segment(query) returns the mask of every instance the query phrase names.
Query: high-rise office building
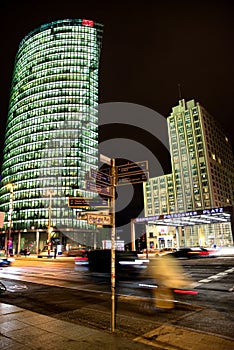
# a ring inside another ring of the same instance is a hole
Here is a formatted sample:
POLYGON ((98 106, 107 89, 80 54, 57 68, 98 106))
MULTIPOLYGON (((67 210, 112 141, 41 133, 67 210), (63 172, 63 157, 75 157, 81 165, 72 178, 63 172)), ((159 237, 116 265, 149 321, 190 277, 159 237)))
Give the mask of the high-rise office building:
MULTIPOLYGON (((151 179, 144 185, 145 217, 160 215, 191 212, 195 214, 196 211, 214 208, 234 206, 234 162, 232 148, 228 138, 225 133, 215 119, 198 103, 193 100, 187 102, 184 100, 180 100, 178 106, 173 107, 170 115, 167 119, 169 135, 172 169, 172 174, 169 174, 151 179)), ((214 244, 221 245, 226 245, 232 243, 231 224, 223 219, 217 224, 213 224, 200 225, 202 224, 193 225, 183 228, 181 240, 182 245, 197 245, 195 244, 208 245, 214 244)), ((172 228, 164 226, 161 230, 163 232, 152 232, 152 227, 148 226, 148 232, 151 237, 160 237, 161 243, 166 244, 162 236, 169 233, 170 237, 168 245, 173 246, 173 236, 175 239, 175 234, 172 228)), ((152 244, 160 246, 160 241, 156 243, 157 239, 152 244)))
POLYGON ((76 194, 78 190, 80 196, 90 197, 91 193, 84 190, 85 186, 85 178, 90 168, 98 168, 98 71, 102 40, 103 26, 90 20, 80 19, 67 19, 45 24, 34 30, 25 37, 20 44, 15 62, 11 91, 4 147, 4 158, 2 168, 2 186, 0 192, 0 211, 9 213, 5 228, 12 222, 12 232, 20 232, 21 237, 15 237, 15 240, 24 239, 30 240, 29 234, 32 229, 43 232, 48 226, 75 233, 79 230, 83 232, 90 229, 86 222, 76 220, 73 211, 69 209, 67 196, 76 194), (13 184, 13 211, 9 210, 10 197, 9 184, 13 184), (24 235, 25 230, 29 236, 24 235))

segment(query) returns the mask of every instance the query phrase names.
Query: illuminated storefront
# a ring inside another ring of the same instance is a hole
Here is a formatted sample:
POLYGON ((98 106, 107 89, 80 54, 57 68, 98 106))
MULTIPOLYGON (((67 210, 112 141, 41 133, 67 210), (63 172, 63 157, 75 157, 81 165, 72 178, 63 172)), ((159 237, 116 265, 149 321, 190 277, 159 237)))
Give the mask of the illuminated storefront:
MULTIPOLYGON (((203 210, 209 212, 211 208, 230 207, 234 206, 234 161, 231 145, 225 133, 212 116, 198 103, 193 100, 187 102, 184 100, 180 100, 178 105, 172 108, 172 112, 167 119, 169 135, 171 157, 172 173, 150 179, 143 185, 144 193, 145 216, 148 217, 164 215, 171 216, 172 227, 174 227, 174 239, 179 231, 180 239, 174 240, 174 245, 191 246, 196 245, 211 246, 212 244, 225 245, 233 245, 233 238, 231 222, 226 220, 209 223, 209 221, 185 225, 177 225, 176 218, 172 216, 187 212, 191 214, 203 210), (177 232, 175 232, 175 227, 179 227, 177 232)), ((155 237, 159 235, 158 228, 148 225, 146 229, 148 241, 150 236, 155 237)), ((157 245, 162 245, 163 238, 157 245)), ((156 224, 162 225, 161 220, 156 224)), ((169 236, 173 233, 170 229, 169 236)))
MULTIPOLYGON (((234 215, 233 206, 223 207, 200 210, 169 214, 164 214, 145 217, 141 218, 137 218, 132 221, 132 225, 146 223, 147 244, 148 248, 152 249, 173 248, 177 248, 195 246, 226 246, 233 245, 232 231, 231 227, 234 221, 234 215)), ((132 230, 134 233, 134 228, 132 230)))
POLYGON ((97 113, 98 99, 98 70, 102 39, 103 26, 90 20, 74 19, 68 19, 45 24, 28 34, 21 42, 15 61, 5 138, 0 197, 0 210, 7 213, 9 209, 9 192, 6 184, 14 184, 14 206, 12 214, 12 230, 22 236, 27 232, 42 232, 50 226, 65 231, 90 230, 85 221, 75 220, 73 211, 67 206, 67 196, 77 194, 90 197, 92 194, 84 190, 85 177, 90 168, 97 168, 98 162, 98 117, 97 113))

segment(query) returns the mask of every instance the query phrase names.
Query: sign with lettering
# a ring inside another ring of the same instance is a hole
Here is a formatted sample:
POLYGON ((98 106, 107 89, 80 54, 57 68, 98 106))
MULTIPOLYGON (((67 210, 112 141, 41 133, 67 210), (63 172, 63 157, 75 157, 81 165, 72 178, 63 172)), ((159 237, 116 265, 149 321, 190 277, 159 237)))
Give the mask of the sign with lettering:
POLYGON ((133 184, 140 183, 147 181, 148 181, 148 176, 149 178, 148 172, 143 172, 139 173, 134 173, 127 175, 126 175, 123 177, 118 178, 118 181, 117 186, 120 185, 129 185, 129 183, 133 184))
POLYGON ((139 173, 145 172, 148 171, 148 161, 140 161, 142 162, 131 163, 119 166, 117 166, 117 172, 118 178, 134 173, 134 174, 139 173))
POLYGON ((111 185, 111 177, 107 174, 99 171, 95 169, 91 168, 90 171, 90 178, 96 180, 97 183, 103 183, 107 185, 111 185))
POLYGON ((91 181, 86 181, 86 190, 98 193, 99 194, 106 196, 111 197, 112 195, 111 187, 103 184, 98 184, 91 181))
POLYGON ((69 197, 68 200, 68 206, 71 208, 87 208, 94 207, 92 208, 99 207, 109 207, 109 203, 107 199, 97 198, 92 198, 74 197, 69 197))
POLYGON ((102 225, 111 225, 111 215, 107 215, 93 214, 87 214, 87 223, 89 224, 102 225))

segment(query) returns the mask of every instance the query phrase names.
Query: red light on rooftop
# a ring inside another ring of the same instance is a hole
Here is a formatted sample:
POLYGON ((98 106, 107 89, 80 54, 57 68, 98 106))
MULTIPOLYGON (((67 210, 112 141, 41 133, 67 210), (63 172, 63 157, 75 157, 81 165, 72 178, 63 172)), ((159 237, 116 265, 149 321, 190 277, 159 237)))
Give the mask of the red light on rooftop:
POLYGON ((82 25, 84 26, 88 26, 93 27, 94 25, 94 21, 85 19, 82 19, 82 25))

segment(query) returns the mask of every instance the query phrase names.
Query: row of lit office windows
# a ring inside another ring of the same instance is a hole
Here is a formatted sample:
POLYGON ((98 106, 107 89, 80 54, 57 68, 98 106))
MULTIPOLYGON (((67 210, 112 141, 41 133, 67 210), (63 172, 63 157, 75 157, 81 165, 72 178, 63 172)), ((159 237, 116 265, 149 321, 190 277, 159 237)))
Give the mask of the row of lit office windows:
MULTIPOLYGON (((19 168, 25 167, 28 162, 28 165, 25 169, 33 167, 33 162, 43 160, 43 167, 50 166, 50 165, 59 166, 64 162, 66 166, 73 166, 77 164, 78 160, 77 155, 72 157, 71 155, 67 156, 63 155, 60 159, 58 154, 59 152, 55 150, 53 156, 52 152, 49 153, 48 151, 44 152, 36 153, 38 152, 32 152, 21 155, 15 156, 10 157, 10 158, 5 160, 3 170, 11 166, 12 167, 18 163, 19 168)), ((90 146, 83 146, 79 153, 79 154, 82 159, 82 156, 86 158, 89 156, 94 156, 93 157, 97 156, 97 152, 96 147, 94 149, 90 146)))
POLYGON ((74 78, 74 80, 86 81, 90 80, 90 74, 81 72, 80 71, 76 66, 71 66, 70 64, 70 67, 65 66, 54 68, 49 68, 42 70, 42 69, 38 72, 33 73, 27 72, 24 75, 23 72, 19 72, 19 76, 14 78, 17 80, 20 79, 21 81, 20 85, 23 85, 42 78, 50 76, 57 76, 57 80, 64 79, 66 76, 68 81, 74 78))
MULTIPOLYGON (((24 163, 15 163, 14 158, 13 161, 7 163, 8 166, 3 165, 2 171, 2 175, 6 176, 5 173, 6 172, 10 174, 15 174, 26 171, 31 170, 35 171, 33 174, 28 172, 33 178, 43 176, 56 175, 61 167, 61 164, 59 160, 53 159, 49 161, 45 160, 37 160, 27 161, 24 163), (48 168, 45 167, 48 166, 48 168)), ((96 164, 97 155, 97 151, 87 147, 86 151, 83 155, 83 163, 82 163, 84 170, 89 171, 90 167, 90 164, 96 164), (87 162, 87 168, 84 164, 84 162, 87 162)), ((77 171, 77 167, 78 165, 75 160, 66 158, 66 164, 63 165, 67 167, 60 171, 68 175, 76 175, 77 171)), ((8 180, 11 182, 11 179, 8 180)), ((64 160, 64 158, 61 159, 64 160)))
MULTIPOLYGON (((15 88, 13 92, 12 93, 11 97, 13 101, 18 98, 19 93, 20 94, 20 98, 23 98, 28 96, 31 95, 39 93, 46 93, 54 89, 60 91, 61 95, 65 93, 70 95, 70 93, 68 93, 68 90, 73 90, 75 91, 71 93, 76 95, 76 90, 85 89, 96 92, 97 86, 98 88, 98 82, 96 74, 95 76, 94 76, 96 79, 89 81, 91 82, 85 81, 77 81, 73 82, 67 81, 55 81, 50 83, 44 84, 44 82, 41 83, 43 84, 38 84, 38 81, 15 88)), ((13 103, 13 107, 14 106, 13 102, 11 102, 11 106, 13 103)))
POLYGON ((18 100, 30 96, 30 97, 36 93, 47 93, 53 89, 58 89, 59 95, 57 96, 62 96, 69 92, 65 90, 67 88, 76 90, 72 94, 78 95, 77 90, 86 89, 93 93, 97 94, 98 86, 98 80, 96 74, 91 77, 89 75, 72 72, 70 73, 57 73, 49 74, 48 75, 46 71, 42 74, 40 74, 40 77, 33 76, 25 82, 22 79, 18 84, 16 83, 12 92, 11 96, 18 100))
MULTIPOLYGON (((99 28, 87 26, 83 26, 82 24, 82 20, 70 21, 71 20, 66 21, 62 20, 63 21, 59 21, 46 24, 41 26, 40 28, 36 29, 30 33, 22 40, 20 46, 20 50, 25 44, 26 43, 30 43, 35 41, 36 40, 47 40, 51 37, 49 36, 52 35, 60 33, 66 33, 66 35, 74 33, 79 33, 84 36, 84 38, 88 35, 99 34, 102 32, 101 28, 102 28, 99 24, 99 28)), ((41 43, 43 42, 38 42, 41 43)))
POLYGON ((98 50, 96 39, 92 37, 86 38, 83 40, 79 40, 79 38, 74 39, 67 37, 63 39, 57 37, 56 40, 51 41, 47 41, 49 42, 43 44, 39 44, 38 41, 34 41, 31 45, 27 45, 27 46, 24 51, 24 53, 20 52, 19 58, 19 62, 24 61, 22 60, 26 57, 28 62, 31 58, 31 57, 37 54, 39 50, 47 54, 49 52, 58 51, 59 48, 61 52, 62 51, 66 51, 63 49, 68 46, 70 50, 73 48, 73 51, 82 52, 89 54, 93 53, 97 54, 98 50))
POLYGON ((25 44, 30 44, 33 42, 38 41, 38 44, 42 44, 45 42, 50 41, 53 36, 64 35, 65 35, 65 38, 69 36, 72 37, 74 34, 76 38, 79 34, 79 38, 84 40, 88 38, 88 39, 99 37, 99 35, 102 31, 99 29, 75 24, 71 24, 71 26, 63 27, 62 27, 60 23, 57 27, 49 27, 48 29, 43 27, 45 26, 40 27, 40 32, 35 32, 37 31, 32 32, 23 39, 21 43, 20 49, 20 51, 24 45, 25 47, 25 44))
MULTIPOLYGON (((56 55, 56 60, 52 61, 38 62, 34 60, 34 67, 29 62, 26 66, 25 64, 21 66, 17 65, 17 69, 15 72, 14 79, 16 80, 21 79, 25 77, 33 75, 37 78, 45 75, 45 71, 51 74, 68 73, 90 74, 91 73, 89 64, 87 67, 79 66, 79 59, 83 57, 78 56, 74 59, 62 57, 58 60, 56 55)), ((94 62, 92 56, 88 57, 84 57, 85 58, 91 60, 92 58, 92 67, 94 62)))
MULTIPOLYGON (((36 218, 32 217, 27 219, 26 217, 17 220, 14 220, 13 225, 13 230, 27 229, 31 229, 32 225, 36 229, 46 229, 48 226, 48 219, 44 219, 36 218)), ((94 226, 92 225, 88 225, 86 221, 69 219, 70 218, 54 219, 52 217, 51 226, 54 227, 58 227, 58 229, 67 228, 75 228, 83 230, 89 230, 94 226)))
MULTIPOLYGON (((23 78, 23 77, 19 78, 23 80, 19 83, 17 87, 19 93, 21 89, 21 86, 27 87, 27 89, 29 89, 33 86, 35 86, 35 81, 37 86, 40 81, 41 80, 45 77, 47 78, 52 77, 52 78, 56 77, 55 81, 59 82, 65 80, 69 81, 73 80, 85 84, 85 82, 89 82, 89 85, 84 86, 89 90, 92 90, 92 87, 98 87, 98 84, 97 79, 93 79, 94 75, 91 80, 91 78, 89 74, 77 72, 76 71, 75 67, 74 69, 60 69, 60 71, 55 73, 55 69, 51 69, 50 72, 48 70, 44 70, 39 73, 34 73, 29 76, 28 77, 24 83, 23 78)), ((60 90, 59 92, 59 96, 62 96, 65 92, 60 90)), ((21 94, 17 96, 23 99, 24 95, 25 94, 21 94)), ((48 86, 44 89, 45 92, 49 91, 48 86)), ((30 90, 30 94, 34 92, 30 90)), ((76 83, 76 90, 78 86, 76 83)), ((43 89, 40 90, 43 91, 43 89)))
POLYGON ((49 60, 54 57, 51 53, 60 54, 65 54, 66 57, 69 57, 68 54, 72 52, 75 54, 73 57, 85 57, 89 56, 93 59, 98 58, 99 47, 93 43, 90 43, 90 47, 92 48, 91 52, 81 52, 80 48, 82 48, 76 44, 78 42, 70 43, 66 46, 66 41, 60 41, 54 41, 53 44, 59 44, 43 49, 42 50, 41 45, 34 44, 32 45, 27 45, 25 49, 25 54, 22 55, 22 51, 18 53, 17 58, 16 56, 17 62, 17 66, 21 67, 25 64, 30 63, 35 64, 37 59, 41 58, 49 60))
POLYGON ((42 98, 39 94, 31 97, 26 98, 18 103, 17 104, 17 109, 19 114, 23 112, 22 111, 25 105, 27 105, 29 109, 39 108, 43 108, 48 106, 73 104, 80 105, 86 104, 87 105, 91 102, 90 99, 91 96, 94 101, 96 100, 97 102, 97 95, 92 94, 90 97, 90 92, 86 93, 86 97, 78 96, 72 96, 74 97, 68 96, 62 96, 54 98, 42 98))
MULTIPOLYGON (((26 112, 30 112, 35 113, 38 115, 43 115, 47 113, 68 112, 84 112, 86 113, 91 112, 91 108, 88 106, 90 106, 96 109, 98 105, 97 97, 94 98, 96 99, 92 98, 81 98, 81 103, 79 104, 74 105, 74 103, 65 103, 67 104, 58 103, 59 99, 58 98, 53 100, 52 104, 50 100, 48 101, 39 100, 29 104, 25 104, 20 108, 19 108, 14 112, 13 117, 15 117, 20 114, 22 114, 26 112)), ((95 97, 91 95, 90 97, 95 97)))
MULTIPOLYGON (((30 63, 33 64, 34 64, 31 68, 31 72, 35 73, 50 69, 51 70, 55 70, 63 68, 66 69, 76 69, 75 71, 80 73, 81 74, 90 74, 90 67, 79 66, 78 64, 78 60, 76 59, 64 59, 61 61, 57 60, 44 63, 35 64, 35 62, 30 63)), ((30 69, 30 68, 25 67, 27 68, 24 69, 30 69)), ((19 71, 20 72, 16 72, 16 74, 21 72, 19 71)))
MULTIPOLYGON (((15 86, 17 84, 16 88, 20 91, 22 85, 25 89, 29 89, 38 85, 51 83, 56 82, 63 82, 67 81, 71 83, 76 82, 76 85, 73 87, 76 87, 78 82, 84 82, 89 81, 89 76, 85 75, 86 74, 70 73, 52 74, 48 75, 45 71, 44 77, 37 77, 34 75, 32 75, 28 77, 23 79, 19 82, 18 82, 14 80, 13 83, 15 82, 15 86)), ((72 86, 71 84, 69 85, 72 86)))
POLYGON ((47 142, 47 144, 55 142, 55 139, 62 139, 64 147, 76 147, 80 145, 80 141, 79 137, 77 140, 76 134, 73 133, 74 138, 65 139, 63 133, 57 133, 57 131, 54 131, 52 136, 50 131, 42 131, 42 132, 34 134, 30 133, 31 134, 24 136, 26 137, 21 137, 17 139, 8 137, 5 144, 4 153, 8 152, 12 149, 23 145, 27 145, 36 141, 47 142))
MULTIPOLYGON (((23 137, 27 137, 29 135, 33 133, 43 132, 50 131, 54 131, 50 138, 50 139, 58 137, 58 138, 63 139, 73 139, 77 138, 77 130, 73 129, 62 129, 61 130, 60 125, 57 121, 53 123, 46 123, 41 125, 39 124, 34 126, 26 127, 23 129, 20 128, 20 125, 16 125, 12 130, 11 136, 8 137, 6 144, 9 143, 14 142, 16 146, 18 140, 23 137)), ((19 143, 22 144, 23 142, 19 143)))
MULTIPOLYGON (((39 91, 33 91, 29 89, 26 93, 18 94, 18 95, 15 99, 17 103, 17 100, 22 100, 16 105, 19 107, 26 102, 28 103, 33 102, 37 100, 39 100, 51 98, 59 98, 59 101, 65 98, 69 101, 66 102, 69 103, 75 98, 95 96, 99 95, 98 94, 98 90, 97 85, 95 88, 94 84, 91 84, 91 85, 80 88, 79 87, 75 88, 60 89, 55 86, 56 87, 48 87, 48 85, 46 90, 45 91, 45 86, 41 88, 40 92, 38 88, 37 90, 39 91)), ((14 102, 15 110, 16 108, 15 104, 14 102)))
MULTIPOLYGON (((21 115, 22 119, 17 119, 17 125, 10 127, 12 128, 7 127, 6 136, 8 139, 8 136, 11 137, 10 143, 15 139, 15 135, 10 135, 14 132, 18 132, 18 137, 22 137, 22 136, 30 134, 32 132, 36 132, 52 130, 56 129, 54 127, 64 130, 67 128, 61 129, 64 125, 63 120, 60 122, 52 122, 53 117, 48 116, 48 120, 50 120, 50 123, 43 122, 43 124, 34 123, 30 126, 26 126, 30 124, 26 121, 25 123, 25 129, 21 131, 22 127, 22 120, 28 120, 27 119, 27 112, 21 115)), ((57 115, 59 112, 63 113, 68 111, 68 115, 73 112, 81 112, 79 110, 79 106, 73 111, 71 107, 67 107, 63 106, 54 107, 51 111, 50 107, 42 109, 38 108, 38 112, 39 110, 44 113, 38 114, 44 116, 47 114, 52 113, 57 115)), ((82 116, 81 122, 90 124, 90 129, 92 130, 96 129, 94 125, 97 125, 97 115, 88 115, 85 113, 81 114, 77 113, 76 117, 82 116), (93 123, 93 128, 92 126, 93 123)), ((71 126, 73 131, 73 135, 75 130, 73 126, 71 126)), ((72 138, 72 134, 68 136, 72 138)), ((35 118, 35 121, 40 120, 35 118)), ((84 125, 81 126, 84 127, 84 125)))
MULTIPOLYGON (((94 99, 89 99, 86 97, 82 98, 73 98, 71 102, 71 98, 64 99, 64 98, 59 100, 58 98, 54 99, 49 99, 39 100, 29 104, 24 103, 26 105, 18 109, 14 119, 20 122, 22 120, 16 118, 17 116, 26 112, 32 112, 27 114, 27 120, 31 113, 31 116, 42 115, 46 117, 46 114, 62 112, 82 112, 83 106, 91 104, 94 106, 98 104, 96 96, 94 101, 94 99), (69 104, 66 102, 70 100, 69 104)), ((80 113, 79 116, 84 117, 87 119, 87 115, 83 113, 80 113)), ((74 119, 78 119, 77 117, 74 119)))
MULTIPOLYGON (((16 88, 20 91, 21 88, 26 89, 32 88, 36 86, 45 84, 54 83, 58 82, 63 84, 64 87, 66 82, 68 82, 68 86, 73 87, 77 87, 77 84, 83 82, 87 81, 87 77, 86 75, 76 74, 66 74, 60 75, 58 80, 58 75, 54 74, 55 75, 46 76, 46 77, 33 80, 27 79, 26 78, 22 81, 17 80, 13 79, 13 86, 15 90, 16 88)), ((88 64, 89 63, 84 60, 79 60, 79 64, 82 65, 87 66, 88 64)))
POLYGON ((36 40, 31 43, 32 44, 28 43, 24 50, 20 51, 20 54, 26 56, 29 58, 36 53, 39 49, 45 52, 53 52, 55 47, 65 47, 67 46, 75 48, 78 52, 88 52, 86 53, 95 52, 97 49, 97 42, 94 35, 88 35, 81 39, 78 35, 73 38, 72 37, 68 35, 64 36, 60 35, 56 35, 56 40, 51 41, 51 40, 44 43, 40 43, 39 40, 36 40))
MULTIPOLYGON (((77 152, 69 152, 61 154, 62 152, 57 149, 43 152, 36 152, 34 151, 30 152, 30 151, 24 154, 19 153, 18 157, 17 155, 12 154, 9 159, 5 158, 5 163, 4 167, 7 168, 8 166, 12 166, 14 164, 24 163, 33 160, 38 160, 43 159, 45 165, 48 161, 49 162, 54 165, 61 165, 64 163, 69 166, 74 165, 74 162, 78 164, 78 161, 77 152)), ((94 150, 89 146, 89 147, 82 147, 85 151, 85 156, 89 155, 93 156, 98 153, 94 150)), ((79 149, 79 157, 82 157, 82 153, 79 149)))
MULTIPOLYGON (((54 178, 58 177, 62 177, 67 181, 71 177, 77 177, 77 167, 76 166, 67 170, 64 166, 64 168, 54 166, 54 168, 49 170, 47 169, 43 171, 36 165, 30 169, 26 169, 20 170, 18 167, 14 166, 5 170, 5 167, 2 171, 2 175, 4 176, 4 183, 8 183, 10 182, 15 183, 22 180, 30 180, 43 178, 45 181, 45 176, 49 178, 50 177, 54 178)), ((84 177, 88 171, 89 172, 91 166, 95 167, 97 163, 97 157, 95 156, 91 157, 90 155, 87 165, 83 165, 84 170, 79 169, 79 178, 84 177)))
POLYGON ((64 105, 60 106, 51 108, 51 106, 47 107, 34 109, 30 111, 26 111, 18 116, 11 114, 9 116, 9 122, 7 126, 7 130, 10 129, 8 125, 13 126, 13 125, 22 123, 23 121, 27 122, 28 119, 34 120, 36 125, 40 122, 44 123, 50 121, 63 121, 65 130, 67 122, 69 126, 69 120, 74 122, 74 123, 78 122, 82 123, 83 122, 88 122, 90 125, 90 129, 93 130, 92 123, 95 128, 98 122, 98 116, 96 108, 88 108, 90 107, 79 105, 75 111, 67 111, 71 108, 64 105))
MULTIPOLYGON (((31 127, 34 128, 40 126, 39 130, 44 127, 44 130, 50 130, 49 124, 54 124, 58 130, 62 131, 67 130, 73 130, 77 135, 81 133, 84 134, 83 132, 87 127, 87 123, 83 119, 84 116, 86 120, 86 115, 80 114, 81 115, 76 114, 73 119, 69 115, 69 119, 65 120, 64 114, 48 114, 50 115, 36 116, 31 116, 31 118, 27 118, 22 121, 21 122, 19 117, 14 118, 8 125, 7 130, 7 136, 10 129, 11 134, 19 130, 31 127)), ((86 136, 92 137, 97 133, 92 129, 96 129, 97 125, 90 122, 88 127, 86 136)))

